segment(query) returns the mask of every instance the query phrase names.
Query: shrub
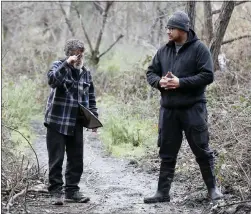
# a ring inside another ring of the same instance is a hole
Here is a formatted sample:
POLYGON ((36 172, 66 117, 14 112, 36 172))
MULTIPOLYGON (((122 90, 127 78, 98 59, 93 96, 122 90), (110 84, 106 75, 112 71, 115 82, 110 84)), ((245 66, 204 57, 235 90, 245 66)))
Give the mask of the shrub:
POLYGON ((149 113, 149 107, 147 101, 137 101, 137 103, 131 104, 125 104, 119 101, 115 101, 114 97, 106 96, 98 106, 100 107, 101 111, 100 118, 105 126, 101 130, 101 137, 107 147, 109 151, 115 155, 128 156, 126 155, 132 156, 133 154, 137 156, 143 155, 145 149, 150 146, 156 146, 157 134, 157 124, 158 120, 156 111, 149 113), (131 107, 134 106, 134 109, 131 107))
MULTIPOLYGON (((42 105, 38 102, 39 96, 39 92, 41 90, 35 80, 29 79, 23 75, 19 80, 11 80, 4 79, 3 82, 2 95, 3 93, 2 106, 2 120, 3 124, 14 128, 22 132, 27 138, 31 138, 30 126, 30 122, 31 118, 38 115, 42 116, 42 105)), ((24 139, 17 134, 12 131, 11 136, 16 141, 22 140, 24 139)))

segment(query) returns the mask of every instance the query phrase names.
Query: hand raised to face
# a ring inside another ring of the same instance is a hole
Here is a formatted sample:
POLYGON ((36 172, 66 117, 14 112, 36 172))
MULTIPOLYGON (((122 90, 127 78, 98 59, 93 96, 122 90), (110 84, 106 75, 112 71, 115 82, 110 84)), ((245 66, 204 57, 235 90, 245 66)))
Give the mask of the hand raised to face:
POLYGON ((74 64, 78 59, 78 55, 72 55, 74 56, 69 56, 68 60, 67 58, 67 63, 70 64, 74 64))

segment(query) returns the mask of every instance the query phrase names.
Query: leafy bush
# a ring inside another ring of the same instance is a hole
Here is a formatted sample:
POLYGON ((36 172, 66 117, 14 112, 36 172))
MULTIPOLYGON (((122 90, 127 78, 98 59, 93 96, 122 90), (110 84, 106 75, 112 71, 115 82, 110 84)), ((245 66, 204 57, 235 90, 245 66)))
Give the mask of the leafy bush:
MULTIPOLYGON (((36 81, 23 76, 18 80, 10 80, 4 79, 3 83, 2 92, 3 96, 2 103, 2 121, 4 125, 14 128, 22 132, 27 138, 31 138, 30 125, 30 121, 32 117, 37 116, 41 116, 43 111, 41 103, 38 102, 40 89, 36 81)), ((16 141, 23 140, 19 134, 12 132, 11 136, 15 142, 16 141)))

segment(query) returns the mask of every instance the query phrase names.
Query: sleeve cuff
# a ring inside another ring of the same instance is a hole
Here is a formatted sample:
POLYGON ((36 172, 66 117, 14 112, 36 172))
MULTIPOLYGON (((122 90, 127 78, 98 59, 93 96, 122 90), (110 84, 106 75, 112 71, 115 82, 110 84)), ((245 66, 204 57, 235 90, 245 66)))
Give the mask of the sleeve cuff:
POLYGON ((159 84, 160 80, 160 78, 156 79, 154 86, 156 88, 160 90, 161 90, 161 88, 159 84))
POLYGON ((182 88, 185 86, 184 80, 181 78, 179 80, 179 87, 182 88))

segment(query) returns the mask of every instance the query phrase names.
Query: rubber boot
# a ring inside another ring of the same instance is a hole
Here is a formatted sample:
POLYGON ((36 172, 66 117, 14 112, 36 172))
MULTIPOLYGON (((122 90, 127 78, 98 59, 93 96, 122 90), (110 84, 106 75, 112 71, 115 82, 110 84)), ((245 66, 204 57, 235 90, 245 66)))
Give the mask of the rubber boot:
POLYGON ((165 202, 169 202, 170 200, 169 192, 171 187, 171 184, 173 180, 174 174, 175 165, 176 161, 172 162, 162 160, 160 168, 160 171, 158 185, 157 191, 154 196, 144 198, 144 203, 152 203, 165 202))
POLYGON ((213 165, 209 166, 200 166, 201 171, 203 179, 207 187, 208 193, 209 198, 212 200, 218 200, 224 197, 223 196, 223 195, 217 187, 216 184, 216 178, 214 173, 214 169, 213 165))

